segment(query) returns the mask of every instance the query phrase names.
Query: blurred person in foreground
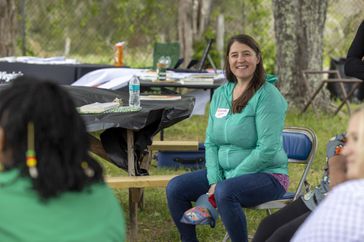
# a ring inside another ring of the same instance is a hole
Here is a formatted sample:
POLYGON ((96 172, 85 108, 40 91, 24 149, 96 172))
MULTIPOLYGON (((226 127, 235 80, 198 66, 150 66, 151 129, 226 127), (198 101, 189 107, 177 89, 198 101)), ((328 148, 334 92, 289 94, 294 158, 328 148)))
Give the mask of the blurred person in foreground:
POLYGON ((104 183, 101 166, 89 156, 89 142, 85 125, 68 93, 56 84, 27 77, 21 77, 16 79, 9 85, 0 89, 0 163, 2 170, 0 174, 0 241, 8 242, 17 241, 57 242, 70 241, 86 241, 90 242, 109 241, 124 241, 125 227, 121 209, 111 189, 104 183))
POLYGON ((186 210, 192 209, 191 202, 197 200, 203 193, 215 199, 218 212, 232 242, 238 242, 247 241, 247 222, 242 207, 252 207, 265 202, 281 198, 286 192, 289 181, 287 173, 288 159, 282 145, 282 135, 287 107, 287 102, 276 87, 268 82, 263 65, 263 58, 259 46, 252 37, 243 34, 234 36, 228 42, 225 57, 225 74, 228 82, 215 91, 211 102, 205 143, 206 151, 206 169, 189 173, 173 178, 167 186, 167 197, 169 210, 181 236, 181 241, 198 241, 196 236, 195 225, 182 223, 181 218, 186 210))
POLYGON ((260 224, 253 238, 253 242, 289 242, 297 230, 311 213, 324 199, 330 189, 346 180, 346 159, 341 153, 346 141, 345 134, 340 134, 330 139, 327 145, 326 152, 326 164, 323 170, 323 175, 320 184, 314 189, 303 195, 294 201, 271 215, 264 218, 260 224))
POLYGON ((330 191, 325 199, 307 219, 294 236, 292 241, 297 242, 329 242, 333 241, 340 242, 355 242, 364 240, 364 231, 363 227, 364 221, 364 134, 364 109, 363 107, 353 113, 349 121, 347 132, 347 142, 343 149, 342 153, 346 158, 346 167, 347 169, 346 176, 348 180, 336 186, 330 191))

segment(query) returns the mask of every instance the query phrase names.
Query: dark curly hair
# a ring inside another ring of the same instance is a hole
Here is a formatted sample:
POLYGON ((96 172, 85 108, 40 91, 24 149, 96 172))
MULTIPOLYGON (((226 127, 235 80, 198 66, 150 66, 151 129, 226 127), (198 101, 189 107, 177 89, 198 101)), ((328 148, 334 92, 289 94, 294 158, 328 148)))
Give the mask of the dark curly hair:
POLYGON ((10 160, 5 161, 5 169, 11 169, 16 168, 20 170, 21 176, 29 177, 32 181, 33 188, 37 191, 40 197, 45 200, 57 196, 66 191, 80 191, 89 185, 96 182, 103 182, 102 167, 94 160, 89 156, 89 139, 84 122, 76 110, 74 103, 69 94, 62 88, 56 84, 51 82, 38 80, 31 77, 21 77, 16 79, 0 93, 0 126, 4 131, 5 142, 2 151, 10 156, 10 160), (29 170, 26 164, 27 138, 27 126, 30 122, 34 124, 34 140, 37 163, 36 167, 38 172, 38 177, 32 178, 29 174, 29 170), (92 175, 85 173, 85 168, 80 166, 85 163, 93 171, 92 175))
POLYGON ((259 46, 255 40, 251 36, 244 34, 232 36, 228 42, 225 57, 225 67, 224 69, 227 80, 231 82, 237 82, 237 78, 232 72, 230 68, 229 57, 230 49, 233 43, 238 42, 246 45, 250 47, 255 52, 257 56, 260 60, 256 67, 253 78, 250 82, 248 88, 243 92, 241 96, 236 99, 233 103, 233 113, 240 113, 247 104, 250 99, 255 93, 265 82, 265 72, 263 64, 263 60, 259 46))

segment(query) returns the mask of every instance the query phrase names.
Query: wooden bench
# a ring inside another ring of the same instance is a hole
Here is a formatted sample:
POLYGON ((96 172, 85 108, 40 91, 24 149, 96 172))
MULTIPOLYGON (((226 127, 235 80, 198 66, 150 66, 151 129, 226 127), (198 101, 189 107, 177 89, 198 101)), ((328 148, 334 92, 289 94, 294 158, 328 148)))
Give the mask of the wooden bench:
MULTIPOLYGON (((150 151, 198 151, 199 149, 199 145, 198 141, 164 141, 154 140, 149 148, 150 148, 150 151)), ((95 137, 91 135, 89 135, 89 136, 91 143, 91 151, 106 160, 110 160, 104 149, 100 141, 95 137)), ((151 160, 151 155, 150 158, 151 160)))
POLYGON ((168 183, 172 178, 176 176, 177 175, 155 175, 151 176, 124 176, 110 177, 106 177, 106 181, 109 186, 116 189, 136 188, 157 187, 166 187, 168 183))
POLYGON ((111 188, 118 189, 129 189, 129 213, 130 231, 129 236, 130 241, 137 241, 138 222, 137 219, 137 209, 143 207, 144 188, 151 187, 166 187, 168 183, 175 175, 157 175, 153 176, 124 176, 110 177, 106 177, 106 182, 111 188))
POLYGON ((150 148, 153 151, 157 150, 164 151, 198 151, 199 147, 199 145, 198 141, 153 141, 153 142, 150 148))

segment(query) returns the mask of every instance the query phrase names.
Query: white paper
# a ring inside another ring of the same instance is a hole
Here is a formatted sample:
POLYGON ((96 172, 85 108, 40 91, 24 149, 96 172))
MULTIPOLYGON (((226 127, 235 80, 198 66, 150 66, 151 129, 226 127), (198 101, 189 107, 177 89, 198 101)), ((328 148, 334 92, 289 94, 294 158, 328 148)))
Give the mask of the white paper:
POLYGON ((95 103, 84 105, 79 108, 79 111, 82 113, 101 113, 103 112, 119 106, 119 103, 114 102, 110 102, 104 103, 95 102, 95 103))

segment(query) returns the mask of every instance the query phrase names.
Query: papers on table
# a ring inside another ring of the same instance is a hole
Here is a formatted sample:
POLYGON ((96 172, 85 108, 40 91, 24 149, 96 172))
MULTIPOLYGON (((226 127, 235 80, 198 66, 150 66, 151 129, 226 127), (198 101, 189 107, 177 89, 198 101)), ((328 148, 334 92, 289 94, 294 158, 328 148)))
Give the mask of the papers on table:
MULTIPOLYGON (((88 73, 72 84, 72 86, 89 86, 108 89, 116 90, 127 86, 129 81, 133 75, 137 76, 142 80, 148 80, 153 81, 157 80, 157 76, 156 72, 148 69, 120 68, 106 68, 93 71, 88 73)), ((213 84, 215 80, 224 79, 224 75, 221 70, 218 74, 212 73, 183 73, 179 72, 167 71, 167 80, 172 80, 178 81, 182 84, 197 85, 213 84)))
POLYGON ((118 103, 115 107, 115 102, 111 103, 96 103, 98 102, 86 105, 77 108, 77 109, 80 114, 97 114, 116 113, 122 113, 137 112, 143 109, 141 108, 143 107, 133 106, 120 106, 118 103))
POLYGON ((168 101, 177 100, 181 100, 181 96, 167 95, 141 95, 140 98, 140 100, 146 101, 149 100, 168 101))
POLYGON ((127 86, 129 81, 133 75, 139 76, 139 75, 143 69, 123 68, 105 68, 90 72, 83 76, 75 82, 70 85, 75 86, 90 86, 95 87, 115 90, 127 86))
POLYGON ((114 108, 119 106, 119 103, 115 102, 111 102, 103 103, 95 102, 95 103, 84 105, 80 107, 79 108, 79 112, 82 113, 102 113, 106 111, 114 108))
POLYGON ((181 84, 190 85, 210 85, 214 84, 214 79, 212 78, 199 78, 190 77, 182 79, 180 81, 181 84))
POLYGON ((141 71, 138 75, 138 77, 142 80, 148 80, 152 81, 157 80, 157 72, 152 70, 143 70, 145 71, 141 71))
POLYGON ((96 86, 99 88, 110 89, 114 90, 119 89, 128 85, 129 80, 134 76, 132 75, 124 75, 126 76, 121 76, 117 78, 115 78, 105 83, 96 86))
POLYGON ((209 73, 193 73, 179 80, 181 84, 190 85, 213 85, 215 80, 219 80, 224 78, 224 76, 221 72, 221 74, 209 73))

